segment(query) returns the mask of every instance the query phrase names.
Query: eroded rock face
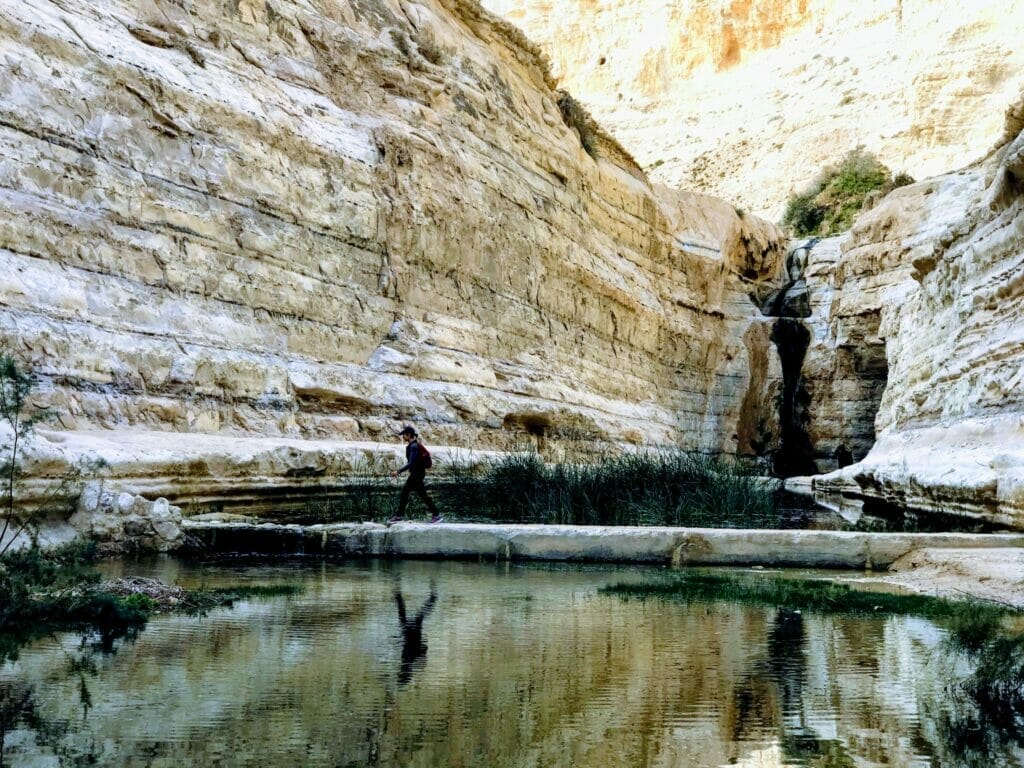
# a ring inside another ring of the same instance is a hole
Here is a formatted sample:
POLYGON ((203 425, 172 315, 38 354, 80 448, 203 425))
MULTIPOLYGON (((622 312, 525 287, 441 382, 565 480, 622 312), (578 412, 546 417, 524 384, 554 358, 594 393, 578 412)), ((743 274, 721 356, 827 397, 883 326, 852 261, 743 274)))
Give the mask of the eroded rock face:
POLYGON ((858 219, 850 235, 838 245, 841 252, 833 268, 822 271, 807 285, 830 299, 829 321, 820 334, 826 341, 809 374, 822 390, 860 392, 859 408, 874 394, 864 373, 878 365, 878 347, 884 347, 887 380, 875 420, 878 441, 862 462, 813 481, 819 496, 837 501, 879 499, 903 506, 982 516, 996 522, 1024 525, 1024 164, 1024 137, 1019 105, 1009 113, 1005 144, 986 161, 967 170, 899 189, 858 219), (844 346, 867 355, 857 383, 846 389, 841 354, 844 346), (830 344, 837 348, 832 368, 824 365, 830 344))
POLYGON ((485 5, 523 28, 550 56, 561 84, 583 101, 654 177, 664 182, 721 196, 752 212, 777 220, 789 195, 807 185, 822 168, 862 144, 895 171, 905 171, 920 179, 965 166, 988 153, 1002 129, 1002 113, 1024 86, 1024 49, 1018 42, 1024 23, 1024 5, 991 0, 963 4, 942 0, 867 0, 855 3, 832 0, 708 0, 688 3, 636 0, 485 0, 485 5))
MULTIPOLYGON (((716 199, 653 187, 610 138, 565 123, 543 61, 516 31, 463 0, 194 3, 6 1, 0 10, 0 340, 43 379, 39 401, 61 413, 61 431, 47 434, 33 466, 44 477, 82 446, 113 456, 112 471, 126 493, 147 493, 140 466, 118 461, 141 440, 177 458, 162 465, 159 477, 202 487, 240 472, 219 438, 323 441, 308 463, 314 472, 338 466, 338 441, 381 442, 404 420, 416 421, 431 443, 501 449, 535 442, 557 454, 594 440, 762 453, 772 445, 778 373, 764 320, 748 296, 781 280, 783 251, 778 230, 716 199), (170 431, 190 437, 161 442, 170 431)), ((309 482, 305 465, 293 474, 243 473, 232 492, 309 482)))
POLYGON ((797 248, 802 280, 807 290, 807 314, 804 321, 810 337, 801 372, 806 394, 805 414, 806 428, 816 472, 827 472, 863 459, 875 443, 875 420, 888 378, 888 366, 885 341, 879 330, 884 285, 893 277, 888 268, 876 273, 854 274, 842 249, 850 240, 845 236, 806 241, 797 248))

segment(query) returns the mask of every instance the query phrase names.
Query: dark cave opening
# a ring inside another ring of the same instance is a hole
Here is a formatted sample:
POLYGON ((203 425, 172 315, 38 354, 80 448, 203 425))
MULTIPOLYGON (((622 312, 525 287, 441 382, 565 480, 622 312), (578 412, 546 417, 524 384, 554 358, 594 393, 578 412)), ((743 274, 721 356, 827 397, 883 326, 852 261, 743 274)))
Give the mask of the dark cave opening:
POLYGON ((778 319, 773 328, 771 337, 777 349, 781 363, 783 376, 783 387, 779 406, 780 436, 780 445, 772 457, 773 472, 780 477, 815 474, 817 469, 813 460, 813 448, 807 430, 810 397, 803 383, 801 372, 804 360, 810 341, 810 331, 799 319, 783 317, 778 319))

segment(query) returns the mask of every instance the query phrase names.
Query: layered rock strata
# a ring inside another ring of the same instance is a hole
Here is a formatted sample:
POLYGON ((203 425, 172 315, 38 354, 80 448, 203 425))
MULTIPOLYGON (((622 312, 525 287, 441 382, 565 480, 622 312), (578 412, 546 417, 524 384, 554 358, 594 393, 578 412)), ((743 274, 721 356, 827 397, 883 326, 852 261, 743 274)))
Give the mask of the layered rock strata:
POLYGON ((993 0, 957 4, 948 0, 867 0, 855 3, 830 0, 706 0, 684 3, 646 0, 485 0, 485 5, 519 26, 549 54, 560 83, 582 100, 657 180, 721 196, 752 212, 777 220, 788 196, 811 182, 821 169, 861 144, 891 168, 923 178, 964 166, 986 155, 1002 128, 1001 112, 1024 86, 1024 48, 1018 43, 1024 24, 1024 5, 993 0))
POLYGON ((83 451, 105 456, 125 492, 144 492, 155 465, 159 492, 177 502, 210 498, 219 478, 235 480, 232 495, 315 486, 346 465, 356 443, 387 457, 394 448, 379 445, 401 421, 416 421, 431 443, 505 449, 533 442, 557 454, 585 449, 594 439, 739 452, 767 450, 777 435, 773 413, 778 374, 766 323, 748 297, 782 279, 781 237, 774 228, 715 199, 653 187, 611 138, 562 110, 541 55, 516 31, 465 0, 372 0, 252 3, 6 0, 0 11, 0 340, 42 379, 38 401, 61 414, 57 431, 41 431, 29 474, 46 479, 83 451))
POLYGON ((884 347, 887 380, 875 420, 877 442, 863 461, 812 482, 818 497, 840 505, 879 500, 904 507, 981 516, 995 522, 1024 526, 1024 137, 1021 104, 1010 110, 1003 145, 984 162, 972 168, 898 190, 857 220, 832 268, 807 281, 812 297, 818 288, 830 303, 828 328, 819 325, 821 336, 827 339, 809 372, 819 388, 857 392, 851 425, 859 421, 875 397, 870 374, 847 386, 840 354, 835 355, 832 369, 822 364, 830 347, 863 356, 862 373, 871 374, 881 366, 878 349, 884 347))

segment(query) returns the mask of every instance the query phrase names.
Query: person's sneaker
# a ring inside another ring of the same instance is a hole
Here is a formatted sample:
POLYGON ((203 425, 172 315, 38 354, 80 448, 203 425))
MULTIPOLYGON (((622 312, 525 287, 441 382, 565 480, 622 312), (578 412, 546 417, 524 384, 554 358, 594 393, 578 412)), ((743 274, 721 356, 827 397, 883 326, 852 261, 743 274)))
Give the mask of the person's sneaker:
POLYGON ((429 521, 430 524, 435 524, 443 521, 443 517, 439 514, 434 514, 429 521))
POLYGON ((399 515, 395 515, 388 519, 387 524, 390 525, 399 522, 404 521, 404 516, 399 515))

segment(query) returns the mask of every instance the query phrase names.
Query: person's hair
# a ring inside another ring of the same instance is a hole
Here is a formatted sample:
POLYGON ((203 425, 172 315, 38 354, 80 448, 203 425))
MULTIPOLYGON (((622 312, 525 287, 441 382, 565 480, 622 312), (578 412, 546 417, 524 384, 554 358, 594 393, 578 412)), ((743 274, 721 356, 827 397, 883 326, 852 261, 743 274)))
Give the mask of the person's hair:
POLYGON ((417 434, 416 430, 410 425, 408 425, 403 428, 399 434, 400 436, 409 435, 415 437, 417 434))

